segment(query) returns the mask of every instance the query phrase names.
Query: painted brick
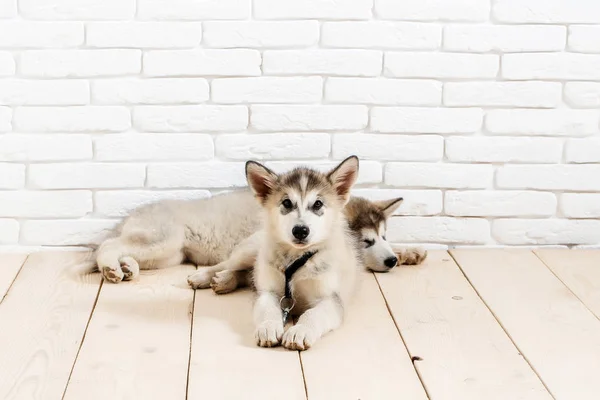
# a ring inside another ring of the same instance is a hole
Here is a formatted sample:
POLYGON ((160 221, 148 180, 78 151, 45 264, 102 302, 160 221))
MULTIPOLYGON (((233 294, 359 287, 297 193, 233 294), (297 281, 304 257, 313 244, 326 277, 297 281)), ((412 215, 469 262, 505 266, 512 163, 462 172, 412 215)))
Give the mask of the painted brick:
POLYGON ((441 213, 443 208, 443 195, 441 190, 415 190, 393 189, 356 189, 352 191, 352 195, 366 198, 375 201, 386 200, 401 197, 404 199, 400 207, 395 211, 394 215, 406 215, 419 216, 436 215, 441 213))
POLYGON ((136 188, 144 186, 145 174, 145 165, 133 164, 103 163, 61 163, 59 164, 35 164, 29 166, 28 182, 28 186, 32 188, 43 189, 70 189, 119 188, 136 188))
POLYGON ((371 112, 371 128, 377 132, 406 133, 470 133, 478 131, 481 127, 483 122, 483 110, 476 108, 422 108, 414 107, 410 108, 392 107, 374 107, 371 112))
POLYGON ((384 69, 384 75, 392 77, 421 78, 468 78, 472 79, 483 78, 494 78, 498 75, 500 59, 498 55, 486 54, 440 53, 416 52, 417 53, 403 52, 390 52, 385 54, 384 69))
POLYGON ((600 26, 569 26, 569 42, 568 40, 569 50, 587 53, 600 53, 600 26))
POLYGON ((311 132, 307 133, 260 134, 241 135, 243 134, 219 135, 216 140, 217 155, 223 158, 245 161, 251 159, 267 160, 274 159, 309 159, 328 158, 330 151, 330 135, 323 133, 318 133, 311 132))
POLYGON ((29 19, 50 20, 108 20, 131 19, 135 16, 136 8, 136 4, 135 0, 19 0, 19 11, 21 15, 29 19))
POLYGON ((105 161, 176 160, 192 160, 199 161, 212 159, 214 154, 213 142, 210 135, 202 134, 122 134, 118 135, 106 135, 94 140, 96 160, 105 161))
MULTIPOLYGON (((339 161, 271 161, 266 163, 267 166, 277 173, 282 173, 290 170, 296 167, 305 166, 324 172, 329 172, 339 164, 339 161)), ((381 164, 378 162, 366 160, 368 161, 361 161, 360 164, 359 175, 356 182, 358 185, 363 184, 374 184, 382 182, 383 173, 381 164)))
POLYGON ((0 19, 9 18, 16 16, 17 12, 17 1, 15 0, 0 0, 0 19))
POLYGON ((498 188, 551 190, 556 191, 562 190, 575 191, 600 191, 600 181, 597 176, 600 176, 600 165, 513 165, 509 166, 500 167, 497 173, 496 181, 498 188))
POLYGON ((261 56, 258 51, 247 49, 209 49, 207 50, 159 50, 147 52, 144 57, 144 74, 151 76, 257 76, 261 74, 261 56))
POLYGON ((131 118, 129 110, 125 107, 111 106, 81 106, 77 107, 21 107, 16 109, 14 115, 14 127, 16 131, 35 132, 118 132, 126 130, 131 127, 131 118))
POLYGON ((153 164, 148 165, 148 171, 147 186, 151 188, 230 188, 247 186, 245 171, 244 162, 207 162, 205 163, 175 163, 153 164))
POLYGON ((142 19, 163 20, 234 20, 247 19, 251 13, 251 0, 205 0, 201 1, 195 0, 138 0, 138 17, 142 19))
POLYGON ((593 0, 496 0, 493 9, 493 17, 500 22, 517 23, 540 23, 544 24, 559 23, 600 23, 600 3, 593 0))
POLYGON ((491 242, 490 233, 490 224, 486 219, 470 218, 428 217, 396 217, 388 220, 387 238, 390 242, 407 243, 425 243, 429 242, 434 243, 463 244, 485 244, 491 242))
POLYGON ((33 161, 57 161, 90 160, 93 156, 91 137, 87 135, 69 134, 5 134, 0 136, 0 161, 20 161, 24 162, 33 161))
POLYGON ((0 106, 0 132, 7 132, 11 130, 12 128, 12 122, 11 124, 13 113, 11 108, 5 107, 0 106))
POLYGON ((568 140, 566 144, 565 158, 568 163, 600 163, 600 138, 595 137, 593 138, 578 139, 574 138, 568 140))
POLYGON ((503 52, 526 52, 559 51, 564 49, 566 44, 566 28, 561 26, 519 25, 511 26, 505 25, 452 25, 444 27, 444 49, 452 51, 477 52, 488 52, 492 51, 503 52))
POLYGON ((79 50, 31 50, 23 52, 20 57, 21 73, 26 76, 49 78, 76 77, 94 77, 133 74, 139 73, 141 69, 141 51, 132 49, 88 50, 77 49, 79 50))
POLYGON ((529 191, 447 191, 445 194, 444 209, 446 214, 453 216, 478 217, 505 217, 520 216, 524 217, 545 216, 551 216, 555 214, 557 209, 557 202, 556 197, 553 193, 529 191))
POLYGON ((434 80, 410 80, 375 78, 354 78, 332 77, 327 79, 325 87, 325 99, 330 102, 345 103, 378 104, 376 105, 404 105, 433 106, 441 104, 442 90, 442 83, 434 80))
POLYGON ((92 84, 92 98, 95 103, 100 104, 191 104, 204 102, 209 99, 209 84, 205 79, 199 78, 186 78, 136 79, 131 78, 121 79, 99 80, 92 84))
POLYGON ((4 163, 0 163, 0 189, 18 189, 23 187, 25 183, 25 165, 19 164, 4 163))
POLYGON ((92 212, 93 208, 91 191, 6 191, 0 193, 0 217, 27 218, 57 218, 80 217, 92 212))
POLYGON ((113 48, 193 48, 200 44, 202 37, 202 27, 200 22, 97 22, 88 24, 86 34, 86 43, 88 47, 113 48))
POLYGON ((132 210, 139 206, 163 200, 189 200, 210 197, 210 192, 206 190, 189 190, 167 191, 133 190, 99 191, 95 193, 94 200, 96 214, 103 217, 124 217, 132 210))
POLYGON ((253 103, 315 103, 321 101, 323 90, 323 79, 320 77, 258 77, 256 78, 232 78, 214 79, 212 82, 212 99, 214 103, 231 104, 244 103, 248 102, 253 103))
POLYGON ((524 110, 492 110, 487 113, 486 118, 485 126, 488 131, 497 134, 541 135, 556 136, 585 136, 592 135, 597 133, 600 119, 600 112, 593 110, 571 110, 567 109, 545 110, 528 109, 524 110))
POLYGON ((301 1, 289 0, 254 0, 253 3, 255 18, 260 19, 369 19, 372 15, 371 10, 373 6, 373 0, 338 0, 334 1, 326 0, 305 0, 301 1))
POLYGON ((84 25, 79 22, 29 22, 20 20, 18 21, 12 21, 0 22, 0 48, 51 48, 74 47, 82 45, 84 41, 84 25))
POLYGON ((83 105, 89 103, 90 95, 88 82, 81 80, 32 80, 10 79, 4 79, 0 81, 0 105, 20 106, 23 105, 83 105))
POLYGON ((393 186, 429 188, 483 189, 491 187, 493 180, 494 169, 491 165, 477 164, 470 165, 439 163, 435 164, 421 163, 396 163, 392 162, 387 164, 385 170, 385 184, 393 186))
POLYGON ((318 44, 320 27, 318 21, 206 21, 204 25, 204 43, 207 47, 220 48, 283 48, 306 47, 318 44))
POLYGON ((600 108, 600 83, 596 82, 567 82, 565 85, 565 100, 571 107, 590 108, 600 108))
POLYGON ((4 245, 9 244, 17 244, 19 240, 19 236, 20 228, 18 220, 8 219, 0 219, 0 244, 4 245))
POLYGON ((492 228, 492 232, 497 241, 503 244, 510 245, 544 245, 567 244, 595 244, 600 242, 600 221, 584 220, 544 219, 500 219, 493 222, 492 228))
POLYGON ((562 84, 557 82, 450 82, 445 84, 444 89, 444 104, 450 106, 472 106, 495 107, 528 107, 551 108, 557 107, 561 103, 562 97, 562 84))
POLYGON ((440 48, 442 39, 442 29, 441 25, 406 22, 389 22, 385 21, 351 22, 346 21, 342 22, 327 22, 323 24, 321 43, 324 47, 343 48, 371 48, 394 49, 421 49, 425 50, 440 48))
POLYGON ((135 108, 133 117, 134 121, 134 125, 138 130, 148 132, 187 132, 238 131, 246 129, 248 125, 248 109, 244 106, 218 106, 208 105, 206 106, 140 106, 135 108))
POLYGON ((262 68, 265 75, 285 75, 322 74, 338 76, 377 76, 381 72, 383 56, 382 52, 373 50, 342 49, 336 50, 309 49, 311 50, 269 50, 264 52, 262 68))
POLYGON ((560 209, 564 216, 568 218, 600 218, 600 194, 596 193, 565 193, 561 195, 560 202, 560 209))
POLYGON ((490 10, 490 2, 487 0, 404 0, 400 1, 396 0, 375 0, 375 11, 378 17, 384 19, 412 20, 429 21, 480 21, 487 20, 490 10))
POLYGON ((353 155, 357 155, 360 159, 383 160, 410 161, 438 161, 443 158, 444 148, 444 137, 435 135, 394 135, 364 134, 360 133, 358 134, 335 134, 333 137, 333 157, 341 159, 353 155))
POLYGON ((110 231, 117 224, 118 220, 92 219, 83 219, 79 220, 39 220, 25 221, 21 229, 21 240, 23 244, 30 245, 75 246, 80 245, 98 244, 110 231))
POLYGON ((16 70, 16 65, 13 57, 11 53, 7 52, 0 51, 0 76, 7 76, 14 75, 16 70))
POLYGON ((503 55, 502 64, 502 76, 507 79, 523 80, 526 79, 562 79, 585 80, 600 80, 600 55, 590 54, 566 53, 533 53, 507 54, 503 55))
POLYGON ((252 106, 251 121, 252 127, 258 130, 267 131, 297 131, 330 130, 356 130, 363 129, 367 126, 368 120, 368 110, 366 106, 336 105, 304 105, 298 106, 294 105, 290 106, 286 105, 277 106, 265 105, 252 106))
POLYGON ((445 146, 446 156, 449 161, 456 162, 471 162, 504 163, 516 162, 535 163, 560 163, 562 158, 563 146, 562 140, 557 138, 503 137, 478 136, 476 137, 451 137, 446 139, 445 146))

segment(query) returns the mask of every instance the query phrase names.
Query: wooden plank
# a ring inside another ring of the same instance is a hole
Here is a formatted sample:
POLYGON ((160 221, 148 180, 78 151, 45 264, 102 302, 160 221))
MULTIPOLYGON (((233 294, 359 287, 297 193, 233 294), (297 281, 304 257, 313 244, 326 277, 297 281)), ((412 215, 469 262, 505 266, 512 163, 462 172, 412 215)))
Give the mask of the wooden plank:
POLYGON ((187 285, 186 279, 196 268, 184 265, 160 270, 143 271, 139 279, 129 282, 123 282, 117 285, 104 283, 81 350, 67 388, 65 399, 167 399, 172 400, 185 399, 190 345, 191 313, 194 293, 187 285))
POLYGON ((0 399, 61 399, 66 385, 96 299, 100 282, 99 274, 80 276, 75 276, 66 269, 84 260, 87 253, 61 252, 39 253, 30 255, 0 308, 0 399))
POLYGON ((542 260, 558 277, 566 286, 570 288, 581 301, 600 319, 600 250, 591 250, 541 249, 534 251, 542 260))
POLYGON ((414 368, 410 357, 389 313, 378 285, 372 273, 364 273, 360 277, 360 283, 356 296, 348 306, 346 321, 339 329, 326 335, 307 351, 301 353, 309 400, 320 399, 326 400, 337 399, 428 399, 414 368))
POLYGON ((422 358, 414 363, 432 399, 486 400, 497 399, 551 399, 550 395, 485 305, 479 298, 449 254, 444 251, 431 251, 424 264, 414 267, 400 267, 388 274, 377 274, 378 279, 396 322, 412 355, 422 358))
POLYGON ((212 399, 217 400, 232 399, 306 399, 301 367, 298 352, 287 350, 281 347, 273 348, 261 348, 257 346, 254 338, 253 307, 254 294, 250 290, 239 291, 225 295, 215 295, 211 290, 197 290, 195 300, 191 360, 188 387, 188 396, 189 400, 212 399))
POLYGON ((490 308, 556 399, 575 399, 580 400, 600 398, 600 322, 552 273, 533 252, 520 250, 456 250, 451 252, 483 299, 490 308))
POLYGON ((14 280, 26 259, 28 255, 24 254, 0 254, 0 303, 2 302, 14 280))

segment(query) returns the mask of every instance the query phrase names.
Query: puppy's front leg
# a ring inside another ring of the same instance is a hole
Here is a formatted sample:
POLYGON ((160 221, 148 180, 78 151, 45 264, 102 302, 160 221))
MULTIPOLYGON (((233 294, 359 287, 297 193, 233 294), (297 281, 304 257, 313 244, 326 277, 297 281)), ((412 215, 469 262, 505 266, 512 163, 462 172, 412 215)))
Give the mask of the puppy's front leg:
POLYGON ((312 346, 321 336, 339 327, 343 320, 343 305, 339 296, 335 295, 321 300, 317 305, 309 309, 302 314, 298 320, 297 324, 287 330, 283 336, 282 346, 292 350, 306 350, 312 346))
POLYGON ((277 346, 281 343, 284 327, 282 317, 282 312, 279 305, 279 299, 275 293, 271 292, 260 292, 254 307, 254 318, 256 326, 256 330, 255 335, 258 345, 262 347, 272 347, 277 346))

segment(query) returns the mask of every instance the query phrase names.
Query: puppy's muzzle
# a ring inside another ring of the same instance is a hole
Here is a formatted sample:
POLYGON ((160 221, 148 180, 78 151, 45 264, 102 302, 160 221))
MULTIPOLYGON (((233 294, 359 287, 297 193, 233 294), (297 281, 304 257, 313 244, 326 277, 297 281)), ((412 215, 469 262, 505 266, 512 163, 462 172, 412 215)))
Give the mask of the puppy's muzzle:
POLYGON ((302 241, 306 239, 309 235, 311 230, 307 227, 309 226, 301 225, 295 225, 292 230, 292 234, 297 240, 302 241))

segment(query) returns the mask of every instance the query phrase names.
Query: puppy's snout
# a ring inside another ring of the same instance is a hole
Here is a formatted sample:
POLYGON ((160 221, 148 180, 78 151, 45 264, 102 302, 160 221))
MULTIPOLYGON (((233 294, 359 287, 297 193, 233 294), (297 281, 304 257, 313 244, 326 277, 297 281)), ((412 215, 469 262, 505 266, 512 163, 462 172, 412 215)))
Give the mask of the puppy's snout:
POLYGON ((389 257, 384 260, 384 265, 389 268, 390 268, 394 267, 397 263, 398 262, 398 258, 396 257, 389 257))
POLYGON ((292 232, 293 236, 297 239, 299 240, 303 240, 307 238, 310 232, 308 226, 302 225, 297 225, 293 227, 292 232))

